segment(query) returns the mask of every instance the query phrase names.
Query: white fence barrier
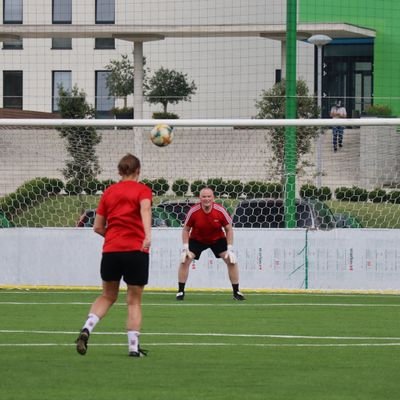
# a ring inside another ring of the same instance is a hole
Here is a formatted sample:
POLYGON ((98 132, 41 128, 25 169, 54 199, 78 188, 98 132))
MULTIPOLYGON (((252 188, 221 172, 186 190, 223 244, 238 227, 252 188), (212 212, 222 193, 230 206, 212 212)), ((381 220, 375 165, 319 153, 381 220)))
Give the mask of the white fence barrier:
MULTIPOLYGON (((242 289, 294 289, 395 290, 400 290, 400 230, 346 229, 328 231, 282 230, 236 229, 235 234, 235 247, 238 257, 241 277, 240 282, 242 289)), ((100 286, 99 267, 101 255, 102 238, 89 229, 63 228, 11 228, 0 230, 0 286, 96 286, 100 286)), ((177 271, 181 246, 181 229, 173 228, 153 229, 153 244, 151 258, 149 289, 174 289, 177 285, 177 271)), ((230 289, 225 263, 216 259, 209 250, 202 254, 201 259, 192 264, 187 287, 194 288, 230 289)))

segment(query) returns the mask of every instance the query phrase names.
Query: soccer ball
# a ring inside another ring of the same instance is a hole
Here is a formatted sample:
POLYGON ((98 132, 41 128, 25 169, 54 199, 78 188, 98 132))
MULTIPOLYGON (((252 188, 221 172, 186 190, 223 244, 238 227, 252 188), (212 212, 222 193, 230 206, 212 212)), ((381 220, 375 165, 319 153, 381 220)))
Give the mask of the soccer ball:
POLYGON ((173 129, 171 126, 164 124, 157 124, 151 131, 150 136, 152 143, 160 147, 166 146, 170 144, 172 142, 174 134, 173 133, 173 129))

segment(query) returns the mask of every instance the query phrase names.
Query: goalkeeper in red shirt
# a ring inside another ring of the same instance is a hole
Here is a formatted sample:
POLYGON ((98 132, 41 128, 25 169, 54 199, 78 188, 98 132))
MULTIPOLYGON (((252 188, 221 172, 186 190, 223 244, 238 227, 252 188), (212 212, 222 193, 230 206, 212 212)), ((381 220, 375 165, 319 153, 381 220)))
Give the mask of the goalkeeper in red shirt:
POLYGON ((185 286, 189 273, 189 267, 193 259, 199 259, 202 252, 210 247, 216 258, 220 258, 227 264, 229 278, 231 282, 233 290, 233 299, 241 301, 246 299, 239 290, 239 271, 236 256, 233 250, 233 234, 232 221, 230 216, 224 207, 214 202, 214 194, 211 188, 203 188, 200 192, 199 198, 200 202, 192 207, 187 214, 182 233, 183 248, 181 254, 181 262, 179 266, 178 277, 178 284, 179 288, 175 298, 178 300, 184 300, 185 294, 185 286))

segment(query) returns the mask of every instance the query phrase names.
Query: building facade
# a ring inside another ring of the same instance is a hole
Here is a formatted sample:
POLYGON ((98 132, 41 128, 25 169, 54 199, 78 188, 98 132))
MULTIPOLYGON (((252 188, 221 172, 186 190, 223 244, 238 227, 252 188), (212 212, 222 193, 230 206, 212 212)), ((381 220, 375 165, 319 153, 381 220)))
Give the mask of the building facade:
MULTIPOLYGON (((0 88, 2 95, 0 107, 49 112, 57 111, 58 85, 68 89, 76 85, 84 90, 90 103, 94 105, 99 118, 109 117, 112 107, 121 105, 121 100, 109 96, 106 80, 107 75, 106 64, 126 53, 133 62, 134 40, 117 33, 130 26, 139 33, 141 28, 157 32, 163 28, 186 26, 189 31, 193 28, 209 24, 220 25, 253 25, 284 21, 284 10, 279 1, 266 2, 259 0, 216 0, 174 0, 170 1, 114 0, 36 0, 32 2, 24 0, 3 0, 2 21, 0 60, 1 75, 0 88), (39 33, 44 29, 52 29, 53 35, 39 33), (3 33, 12 27, 15 34, 3 33), (78 28, 85 33, 77 33, 78 28)), ((275 71, 280 69, 280 47, 278 42, 259 37, 206 35, 193 36, 178 33, 173 37, 154 36, 143 38, 143 55, 146 60, 146 70, 150 74, 161 66, 187 74, 188 79, 193 80, 198 89, 191 102, 182 102, 168 110, 187 118, 209 118, 250 117, 255 115, 255 102, 261 91, 272 86, 275 80, 275 71)), ((151 117, 152 111, 162 111, 161 106, 149 106, 145 101, 143 117, 151 117)), ((134 101, 131 95, 128 101, 131 107, 134 101)), ((312 79, 311 70, 308 79, 312 79)))
MULTIPOLYGON (((148 76, 161 66, 183 72, 196 83, 197 91, 190 101, 172 105, 170 110, 185 118, 249 118, 257 115, 255 104, 263 89, 267 90, 284 75, 285 63, 284 52, 286 9, 286 2, 279 0, 154 0, 150 1, 134 0, 3 0, 0 12, 2 23, 0 59, 0 107, 46 112, 56 112, 59 85, 69 89, 75 85, 84 90, 90 103, 95 107, 99 118, 112 117, 110 109, 121 104, 121 100, 110 95, 106 82, 108 72, 106 67, 110 61, 126 53, 133 59, 135 43, 142 43, 148 76), (199 31, 206 26, 221 27, 233 27, 230 32, 199 31), (135 29, 135 36, 124 36, 127 27, 135 29), (176 28, 173 34, 165 35, 165 30, 176 28), (260 31, 250 30, 260 25, 260 31), (271 28, 280 26, 280 32, 271 28), (248 30, 237 31, 240 27, 248 30)), ((385 0, 384 7, 376 7, 376 1, 354 0, 350 5, 343 0, 332 3, 325 0, 298 0, 298 22, 309 28, 298 33, 297 76, 308 83, 311 91, 316 93, 316 54, 306 38, 314 33, 329 34, 333 40, 323 48, 322 115, 326 117, 333 101, 338 97, 344 100, 350 116, 360 116, 371 103, 390 105, 395 113, 400 111, 399 93, 400 77, 398 70, 400 31, 396 25, 400 13, 396 0, 385 0), (376 34, 354 35, 355 30, 332 29, 332 25, 345 24, 368 29, 376 34)), ((151 117, 152 111, 161 111, 161 106, 151 106, 144 101, 143 118, 151 117)), ((133 104, 132 96, 127 100, 133 104)))

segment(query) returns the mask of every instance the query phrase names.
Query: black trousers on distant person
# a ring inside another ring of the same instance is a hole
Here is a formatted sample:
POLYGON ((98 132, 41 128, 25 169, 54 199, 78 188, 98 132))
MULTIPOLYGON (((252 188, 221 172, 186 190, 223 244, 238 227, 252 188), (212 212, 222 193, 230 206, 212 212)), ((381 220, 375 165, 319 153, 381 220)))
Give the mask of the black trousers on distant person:
POLYGON ((343 145, 344 126, 334 126, 332 130, 333 138, 333 147, 334 151, 337 151, 337 146, 342 147, 343 145))

